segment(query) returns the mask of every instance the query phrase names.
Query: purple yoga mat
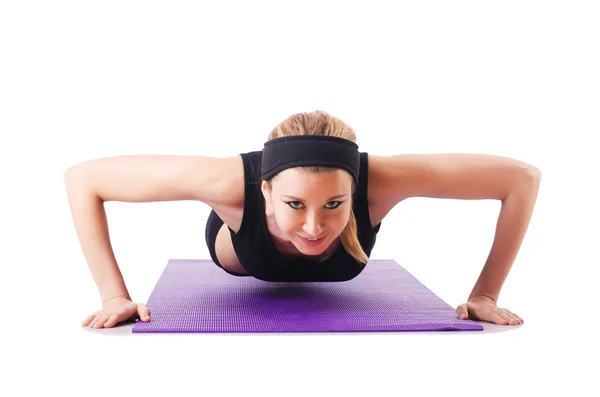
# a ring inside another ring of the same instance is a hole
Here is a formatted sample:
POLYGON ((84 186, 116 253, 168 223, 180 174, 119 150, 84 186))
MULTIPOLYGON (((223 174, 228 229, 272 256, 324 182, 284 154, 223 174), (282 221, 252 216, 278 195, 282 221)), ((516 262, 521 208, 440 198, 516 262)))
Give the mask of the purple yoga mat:
POLYGON ((368 332, 391 331, 466 331, 483 330, 482 325, 470 320, 460 320, 454 309, 442 300, 393 260, 371 260, 361 274, 352 280, 344 282, 267 282, 250 277, 236 277, 225 272, 210 260, 190 259, 170 259, 147 303, 151 313, 151 322, 137 321, 133 328, 134 333, 195 333, 309 332, 368 332))

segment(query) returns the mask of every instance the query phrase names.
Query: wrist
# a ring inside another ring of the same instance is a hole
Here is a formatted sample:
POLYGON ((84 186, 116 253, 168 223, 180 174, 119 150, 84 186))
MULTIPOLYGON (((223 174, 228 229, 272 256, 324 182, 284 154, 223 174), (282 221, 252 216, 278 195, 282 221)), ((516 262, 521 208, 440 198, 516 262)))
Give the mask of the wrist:
POLYGON ((470 301, 478 299, 490 300, 495 304, 497 304, 497 298, 491 295, 483 293, 476 293, 470 295, 467 301, 470 301))
POLYGON ((116 298, 123 298, 131 301, 131 296, 130 298, 129 294, 123 293, 121 294, 119 294, 111 296, 105 299, 102 299, 102 303, 103 305, 112 300, 116 298))

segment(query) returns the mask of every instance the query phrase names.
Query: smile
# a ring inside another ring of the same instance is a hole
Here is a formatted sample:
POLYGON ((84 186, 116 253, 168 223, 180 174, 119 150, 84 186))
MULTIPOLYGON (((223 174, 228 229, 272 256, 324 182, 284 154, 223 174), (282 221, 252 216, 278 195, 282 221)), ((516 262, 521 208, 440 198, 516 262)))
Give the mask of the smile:
POLYGON ((316 239, 308 239, 298 235, 298 236, 302 242, 306 245, 313 247, 321 245, 325 239, 326 236, 316 239))

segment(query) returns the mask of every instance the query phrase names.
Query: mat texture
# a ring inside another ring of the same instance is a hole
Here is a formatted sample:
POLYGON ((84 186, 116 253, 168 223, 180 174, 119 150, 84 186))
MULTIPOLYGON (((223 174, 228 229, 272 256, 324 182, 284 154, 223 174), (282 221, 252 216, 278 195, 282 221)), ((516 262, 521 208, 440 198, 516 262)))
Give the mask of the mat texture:
POLYGON ((407 271, 393 260, 371 260, 363 272, 355 279, 345 282, 267 282, 250 277, 238 277, 227 274, 210 260, 190 259, 170 259, 147 303, 151 313, 151 322, 136 321, 132 333, 196 333, 311 332, 369 332, 392 331, 474 331, 483 330, 482 325, 470 320, 460 320, 454 309, 433 293, 407 271))

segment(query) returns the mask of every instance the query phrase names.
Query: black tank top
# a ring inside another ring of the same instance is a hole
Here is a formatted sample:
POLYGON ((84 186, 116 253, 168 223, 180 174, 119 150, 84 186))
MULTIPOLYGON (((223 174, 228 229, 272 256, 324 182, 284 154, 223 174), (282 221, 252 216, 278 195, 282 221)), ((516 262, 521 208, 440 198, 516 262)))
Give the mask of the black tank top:
MULTIPOLYGON (((250 275, 258 279, 266 281, 297 282, 322 281, 344 281, 351 280, 362 272, 365 266, 347 253, 341 244, 335 253, 324 261, 320 262, 302 258, 289 258, 282 255, 275 246, 267 227, 264 203, 264 198, 261 191, 261 150, 241 154, 243 161, 245 177, 245 196, 243 216, 239 231, 236 233, 229 229, 234 249, 241 264, 250 275)), ((361 152, 359 183, 355 192, 353 208, 357 223, 358 239, 365 252, 369 257, 374 246, 381 223, 372 228, 368 209, 367 193, 368 181, 368 154, 361 152)))

